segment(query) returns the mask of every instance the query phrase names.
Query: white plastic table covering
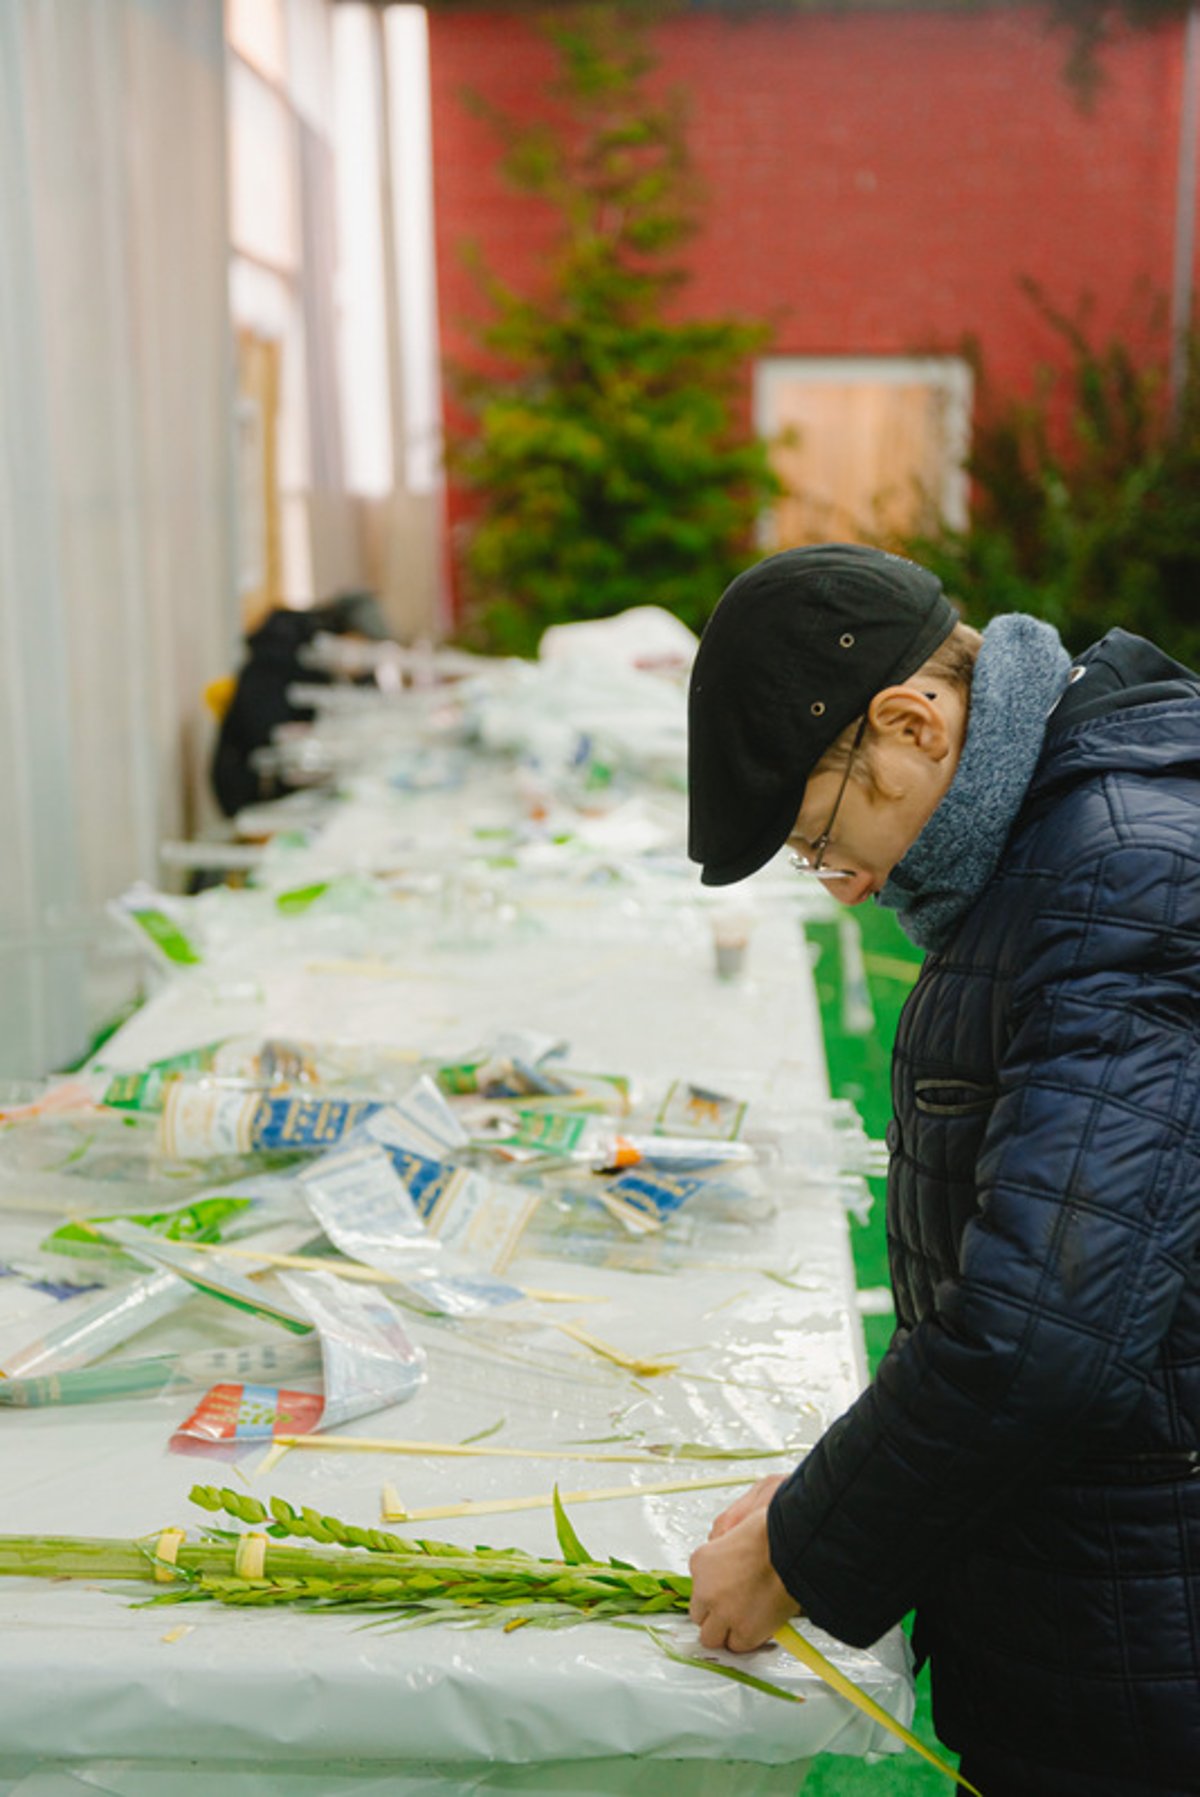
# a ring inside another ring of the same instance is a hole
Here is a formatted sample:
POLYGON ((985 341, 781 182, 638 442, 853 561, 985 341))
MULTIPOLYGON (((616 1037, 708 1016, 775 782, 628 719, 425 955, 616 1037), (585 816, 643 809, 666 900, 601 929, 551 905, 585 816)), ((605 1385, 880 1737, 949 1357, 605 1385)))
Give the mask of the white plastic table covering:
MULTIPOLYGON (((7 1580, 0 1583, 0 1792, 43 1797, 74 1790, 193 1794, 221 1787, 242 1795, 311 1790, 620 1792, 643 1787, 642 1761, 653 1760, 655 1792, 793 1792, 812 1753, 890 1750, 890 1740, 775 1649, 749 1664, 805 1697, 793 1706, 671 1661, 635 1633, 598 1626, 559 1631, 366 1630, 350 1615, 241 1614, 204 1606, 133 1610, 115 1591, 7 1580)), ((572 1064, 770 1091, 773 1104, 819 1107, 825 1080, 807 958, 794 911, 771 906, 755 924, 746 977, 725 985, 714 979, 708 923, 683 904, 615 919, 598 901, 591 926, 534 935, 498 923, 461 941, 439 924, 381 960, 310 913, 286 931, 249 929, 258 901, 247 895, 247 933, 162 990, 104 1050, 106 1065, 132 1067, 199 1042, 242 1033, 349 1038, 450 1053, 516 1026, 568 1037, 572 1064), (359 958, 333 956, 330 945, 350 940, 359 958)), ((459 1440, 506 1419, 491 1441, 553 1446, 612 1432, 612 1416, 656 1439, 768 1445, 812 1439, 852 1398, 864 1376, 850 1262, 841 1207, 789 1165, 779 1220, 763 1241, 763 1262, 790 1284, 752 1268, 692 1268, 659 1278, 558 1260, 520 1263, 525 1281, 597 1295, 569 1317, 628 1350, 678 1359, 679 1374, 638 1383, 553 1336, 542 1350, 550 1372, 442 1355, 431 1331, 431 1380, 411 1404, 363 1419, 354 1433, 459 1440)), ((93 1408, 5 1414, 0 1530, 129 1536, 190 1519, 190 1483, 239 1481, 223 1462, 168 1454, 165 1440, 191 1403, 187 1394, 93 1408)), ((646 1468, 496 1459, 459 1462, 291 1453, 260 1488, 365 1524, 377 1521, 381 1482, 394 1482, 409 1506, 563 1489, 723 1472, 721 1464, 646 1468)), ((735 1488, 578 1507, 573 1519, 590 1552, 679 1569, 735 1488)), ((912 1711, 906 1647, 898 1632, 864 1655, 821 1640, 842 1667, 902 1719, 912 1711)), ((424 1525, 430 1534, 555 1551, 548 1511, 424 1525)), ((168 1332, 181 1345, 226 1338, 243 1325, 197 1299, 168 1332)), ((680 1644, 695 1649, 695 1631, 684 1621, 669 1625, 680 1644)), ((730 1467, 750 1479, 788 1460, 730 1467)))

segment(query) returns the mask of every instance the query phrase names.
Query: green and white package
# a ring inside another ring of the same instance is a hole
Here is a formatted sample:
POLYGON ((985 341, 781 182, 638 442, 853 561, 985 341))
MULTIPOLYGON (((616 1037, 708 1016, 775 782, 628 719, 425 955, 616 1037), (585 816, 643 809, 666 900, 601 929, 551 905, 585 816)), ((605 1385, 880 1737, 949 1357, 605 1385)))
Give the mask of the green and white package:
POLYGON ((133 929, 141 942, 160 966, 173 971, 202 964, 203 955, 187 925, 185 902, 158 891, 143 882, 138 882, 110 904, 110 913, 133 929))

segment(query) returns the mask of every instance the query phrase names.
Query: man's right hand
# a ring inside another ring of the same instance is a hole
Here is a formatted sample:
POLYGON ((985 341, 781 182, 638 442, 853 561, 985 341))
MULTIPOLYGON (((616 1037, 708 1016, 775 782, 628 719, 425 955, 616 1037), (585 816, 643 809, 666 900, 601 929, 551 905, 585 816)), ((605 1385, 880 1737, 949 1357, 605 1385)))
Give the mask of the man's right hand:
POLYGON ((711 1526, 708 1539, 715 1540, 756 1511, 766 1508, 788 1475, 773 1475, 760 1480, 732 1504, 718 1515, 711 1526))

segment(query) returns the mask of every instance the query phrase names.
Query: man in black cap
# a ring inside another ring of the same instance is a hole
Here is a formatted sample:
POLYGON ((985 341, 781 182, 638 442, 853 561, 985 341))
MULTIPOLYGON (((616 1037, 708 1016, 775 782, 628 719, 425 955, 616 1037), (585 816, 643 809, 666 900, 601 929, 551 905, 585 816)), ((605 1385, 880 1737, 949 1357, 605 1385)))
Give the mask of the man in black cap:
POLYGON ((778 553, 737 578, 720 602, 704 634, 693 671, 689 702, 690 856, 702 864, 704 884, 724 885, 756 872, 791 836, 809 776, 836 740, 882 689, 908 681, 954 630, 957 616, 935 576, 912 562, 856 545, 823 545, 778 553))
POLYGON ((932 573, 906 560, 854 545, 822 545, 772 556, 737 578, 718 605, 698 650, 690 694, 690 849, 709 885, 747 878, 790 841, 802 871, 822 877, 844 903, 875 897, 929 953, 900 1022, 894 1053, 887 1222, 897 1333, 871 1384, 788 1478, 764 1480, 722 1514, 693 1558, 693 1613, 706 1646, 751 1650, 799 1610, 848 1643, 867 1646, 916 1606, 915 1646, 932 1663, 935 1725, 985 1797, 1127 1797, 1200 1791, 1200 1598, 1200 833, 1200 678, 1146 642, 1117 629, 1072 664, 1052 628, 1021 614, 994 619, 980 636, 961 623, 932 573))

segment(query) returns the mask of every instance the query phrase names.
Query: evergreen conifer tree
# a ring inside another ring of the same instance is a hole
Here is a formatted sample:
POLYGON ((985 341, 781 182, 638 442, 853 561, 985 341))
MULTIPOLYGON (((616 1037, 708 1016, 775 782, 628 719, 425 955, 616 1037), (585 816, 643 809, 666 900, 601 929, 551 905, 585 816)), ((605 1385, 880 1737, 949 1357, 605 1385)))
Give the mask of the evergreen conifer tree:
POLYGON ((489 112, 504 141, 504 170, 521 189, 553 207, 559 228, 546 286, 521 294, 477 264, 492 314, 476 334, 485 367, 455 370, 457 390, 472 426, 451 440, 451 466, 476 498, 465 553, 466 638, 505 652, 529 653, 545 628, 556 622, 615 614, 635 604, 661 604, 698 629, 729 579, 755 557, 756 519, 778 487, 765 451, 743 422, 746 360, 768 337, 764 326, 727 317, 699 320, 673 316, 671 303, 687 279, 677 253, 697 228, 699 197, 686 142, 683 100, 649 93, 645 79, 654 65, 643 24, 629 8, 591 5, 543 21, 559 60, 551 118, 521 128, 489 112))

